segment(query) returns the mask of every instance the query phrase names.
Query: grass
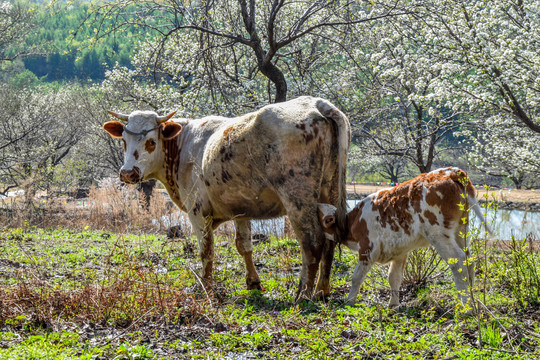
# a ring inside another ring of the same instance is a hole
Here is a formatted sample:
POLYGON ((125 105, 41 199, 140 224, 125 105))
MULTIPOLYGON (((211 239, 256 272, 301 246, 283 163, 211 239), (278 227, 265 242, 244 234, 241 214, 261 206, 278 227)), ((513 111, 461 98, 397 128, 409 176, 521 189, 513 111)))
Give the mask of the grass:
MULTIPOLYGON (((367 277, 356 306, 343 306, 356 258, 347 248, 336 260, 332 277, 333 292, 327 301, 294 303, 300 263, 299 248, 295 239, 270 237, 270 242, 256 243, 254 254, 265 291, 245 290, 243 265, 230 236, 216 237, 215 290, 207 294, 196 279, 200 266, 193 238, 172 241, 160 235, 130 235, 88 230, 44 229, 28 227, 4 228, 0 233, 0 359, 159 359, 163 358, 238 359, 260 358, 353 359, 357 358, 434 359, 534 359, 540 356, 540 309, 533 295, 518 286, 515 278, 507 275, 519 270, 520 279, 537 270, 540 258, 537 252, 527 250, 526 243, 515 243, 513 248, 489 248, 486 262, 479 262, 476 296, 485 305, 478 316, 465 316, 456 311, 457 299, 450 273, 443 262, 425 271, 439 275, 417 282, 409 281, 402 289, 402 307, 394 311, 385 307, 389 297, 389 287, 385 279, 387 267, 376 267, 367 277)), ((421 275, 420 265, 415 262, 411 278, 421 275)))
MULTIPOLYGON (((350 288, 351 276, 357 257, 345 248, 336 257, 333 268, 331 296, 324 301, 294 303, 300 265, 299 245, 295 239, 270 235, 270 242, 260 241, 254 245, 254 257, 265 291, 245 290, 244 265, 235 248, 230 225, 216 231, 215 286, 209 292, 202 288, 198 275, 201 268, 196 242, 187 227, 182 228, 188 238, 172 240, 162 235, 169 226, 164 219, 174 216, 175 209, 163 197, 155 196, 146 208, 141 206, 132 187, 119 187, 111 183, 91 190, 89 199, 83 204, 57 199, 29 204, 17 203, 1 207, 0 222, 6 227, 0 228, 0 359, 320 359, 480 359, 535 359, 540 357, 540 256, 533 238, 496 243, 481 240, 481 230, 470 231, 472 257, 476 259, 475 299, 479 314, 469 317, 460 312, 455 288, 447 265, 431 250, 420 250, 410 255, 401 296, 403 306, 396 310, 387 309, 390 292, 386 277, 387 267, 377 265, 367 276, 355 306, 344 306, 343 301, 350 288)), ((283 229, 266 229, 271 234, 281 234, 283 229)))

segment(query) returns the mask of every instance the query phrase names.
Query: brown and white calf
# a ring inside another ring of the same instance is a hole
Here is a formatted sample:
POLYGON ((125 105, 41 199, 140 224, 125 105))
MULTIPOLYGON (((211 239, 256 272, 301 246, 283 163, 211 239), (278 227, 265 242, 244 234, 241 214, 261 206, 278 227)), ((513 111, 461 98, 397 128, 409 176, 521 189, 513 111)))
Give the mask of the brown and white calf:
MULTIPOLYGON (((359 260, 353 273, 351 289, 347 300, 347 304, 354 304, 361 284, 374 263, 390 264, 388 276, 391 292, 390 306, 399 306, 399 290, 408 253, 412 250, 424 247, 433 246, 439 254, 449 265, 462 303, 467 304, 470 286, 474 278, 474 267, 469 256, 467 233, 468 209, 472 208, 485 224, 475 196, 475 189, 464 171, 454 167, 449 167, 422 174, 393 188, 384 189, 370 195, 357 204, 347 215, 347 233, 342 242, 348 247, 359 254, 359 260)), ((319 204, 319 217, 327 238, 334 240, 334 206, 327 204, 319 204)))
POLYGON ((120 179, 128 184, 156 178, 164 184, 173 202, 188 215, 199 241, 199 249, 203 267, 203 278, 209 283, 212 278, 214 251, 213 230, 223 222, 233 219, 236 229, 236 248, 245 259, 247 288, 260 288, 260 281, 252 259, 252 248, 249 219, 264 219, 288 215, 301 245, 302 261, 299 290, 307 297, 312 294, 316 275, 320 268, 317 290, 326 295, 329 291, 329 279, 334 250, 334 244, 327 242, 317 216, 317 203, 331 203, 337 207, 342 229, 345 227, 346 204, 345 181, 346 158, 350 140, 350 127, 346 116, 327 100, 310 97, 302 97, 289 101, 266 106, 257 111, 233 118, 211 116, 200 119, 170 119, 175 113, 160 117, 155 112, 137 111, 127 115, 109 112, 127 124, 110 120, 103 127, 112 137, 122 139, 125 146, 124 164, 120 172, 120 179))

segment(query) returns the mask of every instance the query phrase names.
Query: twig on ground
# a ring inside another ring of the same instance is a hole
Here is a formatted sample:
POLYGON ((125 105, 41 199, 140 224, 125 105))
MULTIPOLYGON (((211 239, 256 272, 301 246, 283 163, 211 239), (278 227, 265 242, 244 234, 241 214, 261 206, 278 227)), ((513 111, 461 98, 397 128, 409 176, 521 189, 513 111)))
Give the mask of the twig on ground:
POLYGON ((193 269, 187 264, 186 265, 189 270, 190 270, 197 280, 201 286, 210 304, 210 307, 214 308, 210 297, 201 279, 193 269))

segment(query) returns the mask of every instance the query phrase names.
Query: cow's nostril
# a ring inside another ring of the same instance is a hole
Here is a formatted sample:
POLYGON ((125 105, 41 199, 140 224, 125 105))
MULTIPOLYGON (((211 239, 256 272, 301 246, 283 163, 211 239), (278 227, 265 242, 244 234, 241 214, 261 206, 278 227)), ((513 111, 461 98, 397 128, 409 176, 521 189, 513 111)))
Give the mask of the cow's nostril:
POLYGON ((140 170, 136 167, 135 167, 131 170, 120 170, 119 176, 121 181, 127 183, 134 183, 139 181, 140 174, 140 170))

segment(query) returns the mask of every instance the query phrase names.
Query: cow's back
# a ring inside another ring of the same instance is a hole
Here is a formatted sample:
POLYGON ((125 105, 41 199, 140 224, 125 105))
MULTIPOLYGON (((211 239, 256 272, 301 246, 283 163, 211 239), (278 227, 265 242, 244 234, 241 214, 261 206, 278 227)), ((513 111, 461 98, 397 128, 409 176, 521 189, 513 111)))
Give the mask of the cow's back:
POLYGON ((207 127, 212 122, 219 122, 208 138, 201 161, 201 176, 214 216, 226 218, 238 217, 257 218, 270 218, 286 214, 280 200, 280 194, 289 194, 300 208, 308 198, 314 201, 326 196, 321 202, 336 203, 329 196, 329 191, 317 184, 329 184, 337 179, 336 175, 339 161, 336 126, 317 109, 314 98, 304 97, 288 103, 272 104, 257 111, 237 118, 228 119, 218 118, 214 121, 209 117, 207 127), (322 188, 307 194, 304 189, 322 188))

